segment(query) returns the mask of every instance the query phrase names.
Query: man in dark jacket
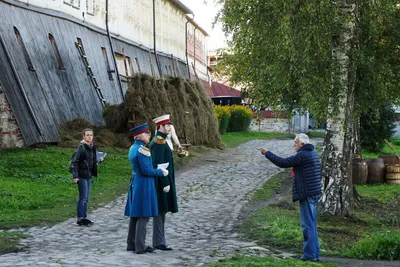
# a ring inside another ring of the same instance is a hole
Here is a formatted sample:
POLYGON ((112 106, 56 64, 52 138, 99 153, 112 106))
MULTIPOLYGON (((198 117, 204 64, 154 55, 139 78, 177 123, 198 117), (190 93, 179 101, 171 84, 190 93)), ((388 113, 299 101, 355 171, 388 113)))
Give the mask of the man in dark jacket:
POLYGON ((293 188, 292 193, 292 198, 294 202, 299 200, 300 206, 300 213, 303 236, 304 236, 303 251, 303 255, 298 259, 305 261, 319 261, 320 251, 316 222, 317 218, 317 204, 319 200, 321 191, 321 170, 319 158, 312 144, 310 144, 309 137, 305 134, 297 134, 294 143, 294 148, 297 153, 294 155, 286 158, 282 158, 263 148, 260 148, 261 154, 263 155, 273 163, 279 167, 284 168, 292 167, 293 188))

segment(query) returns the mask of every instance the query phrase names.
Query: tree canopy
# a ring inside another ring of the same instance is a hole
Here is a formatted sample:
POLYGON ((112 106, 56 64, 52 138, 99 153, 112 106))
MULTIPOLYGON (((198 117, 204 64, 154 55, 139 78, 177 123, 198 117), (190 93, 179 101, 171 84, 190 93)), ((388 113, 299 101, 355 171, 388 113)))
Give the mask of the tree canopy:
MULTIPOLYGON (((338 7, 334 2, 326 0, 219 0, 222 7, 217 18, 222 24, 224 31, 229 38, 228 43, 229 49, 222 52, 221 69, 230 76, 233 83, 241 84, 249 95, 256 103, 273 106, 281 105, 290 110, 296 108, 308 109, 319 119, 326 119, 329 97, 335 95, 333 83, 337 67, 332 59, 332 50, 341 22, 338 7)), ((352 65, 356 70, 355 85, 356 111, 364 111, 372 107, 377 107, 386 102, 399 104, 400 60, 400 10, 397 0, 358 0, 357 4, 358 14, 356 21, 355 41, 352 45, 356 48, 350 54, 352 65)))

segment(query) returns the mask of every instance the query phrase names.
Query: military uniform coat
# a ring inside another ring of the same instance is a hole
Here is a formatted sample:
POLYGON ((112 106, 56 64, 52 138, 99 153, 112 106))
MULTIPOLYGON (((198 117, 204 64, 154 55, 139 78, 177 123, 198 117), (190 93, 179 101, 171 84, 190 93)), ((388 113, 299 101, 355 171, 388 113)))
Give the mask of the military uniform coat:
POLYGON ((125 210, 125 216, 134 217, 153 217, 158 216, 158 210, 157 199, 154 180, 156 176, 163 176, 162 169, 153 169, 151 153, 149 149, 145 147, 145 143, 139 140, 136 140, 129 150, 128 158, 132 166, 132 177, 128 192, 125 210))
POLYGON ((158 164, 166 163, 169 162, 169 165, 167 169, 169 172, 168 176, 162 177, 157 177, 155 180, 155 185, 157 193, 158 207, 159 213, 170 212, 174 213, 178 212, 178 208, 175 182, 174 167, 173 154, 166 140, 167 135, 161 132, 157 132, 150 145, 153 159, 153 167, 156 168, 158 164), (163 187, 170 185, 170 191, 167 193, 163 192, 163 187))

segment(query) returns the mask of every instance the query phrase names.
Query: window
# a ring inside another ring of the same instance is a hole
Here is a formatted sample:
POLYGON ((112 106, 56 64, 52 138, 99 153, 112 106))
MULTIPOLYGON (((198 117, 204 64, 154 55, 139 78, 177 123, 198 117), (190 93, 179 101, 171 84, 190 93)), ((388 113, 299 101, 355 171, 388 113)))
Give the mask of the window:
POLYGON ((125 72, 127 75, 125 76, 132 76, 134 72, 133 69, 130 57, 125 56, 125 72))
POLYGON ((21 49, 25 60, 28 66, 28 69, 31 71, 36 71, 36 70, 33 65, 27 50, 23 41, 22 37, 19 32, 17 28, 16 27, 12 27, 14 28, 14 32, 16 36, 16 38, 21 49))
POLYGON ((123 55, 124 54, 115 53, 115 57, 117 64, 118 71, 120 75, 127 76, 132 76, 133 71, 132 69, 131 62, 130 58, 123 55))
POLYGON ((102 47, 101 46, 102 52, 106 66, 108 74, 109 80, 114 80, 112 74, 112 73, 116 71, 115 70, 111 70, 111 69, 108 58, 106 50, 106 48, 102 47))
POLYGON ((138 72, 141 72, 141 70, 138 58, 135 58, 136 64, 138 68, 138 72))
POLYGON ((64 4, 70 5, 71 6, 75 8, 78 8, 79 10, 80 6, 80 0, 64 0, 64 4))
POLYGON ((57 47, 57 45, 54 38, 50 33, 49 35, 49 39, 51 44, 58 63, 59 69, 64 70, 66 69, 62 61, 61 56, 57 47))
POLYGON ((86 12, 91 15, 94 15, 94 0, 87 0, 86 3, 86 12))

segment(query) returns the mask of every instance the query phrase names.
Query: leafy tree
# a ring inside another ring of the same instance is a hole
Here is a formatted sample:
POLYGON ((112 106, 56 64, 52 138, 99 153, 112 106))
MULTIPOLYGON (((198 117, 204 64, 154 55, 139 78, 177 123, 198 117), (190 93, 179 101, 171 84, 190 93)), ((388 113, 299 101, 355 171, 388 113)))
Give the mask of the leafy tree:
POLYGON ((389 139, 392 137, 395 126, 394 122, 396 118, 396 113, 391 105, 386 104, 381 106, 378 110, 370 108, 367 112, 363 112, 360 119, 361 133, 361 145, 363 148, 373 152, 379 152, 383 148, 385 139, 389 139))
POLYGON ((359 119, 360 113, 370 107, 377 107, 384 103, 399 103, 400 49, 400 14, 397 0, 339 0, 335 1, 321 0, 219 0, 222 7, 217 19, 222 22, 224 32, 230 37, 228 43, 229 49, 222 54, 221 66, 234 82, 242 85, 247 93, 254 99, 254 103, 264 104, 274 107, 281 105, 290 111, 296 108, 309 109, 318 119, 327 118, 327 129, 322 160, 323 168, 324 191, 320 207, 323 212, 350 215, 352 206, 351 161, 351 154, 359 152, 359 119))

